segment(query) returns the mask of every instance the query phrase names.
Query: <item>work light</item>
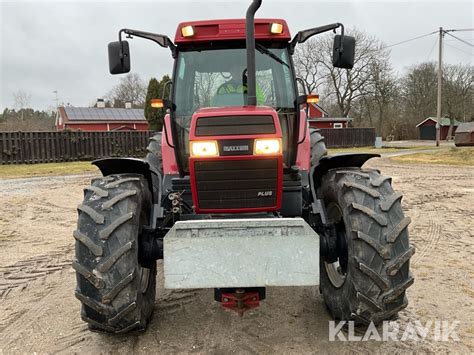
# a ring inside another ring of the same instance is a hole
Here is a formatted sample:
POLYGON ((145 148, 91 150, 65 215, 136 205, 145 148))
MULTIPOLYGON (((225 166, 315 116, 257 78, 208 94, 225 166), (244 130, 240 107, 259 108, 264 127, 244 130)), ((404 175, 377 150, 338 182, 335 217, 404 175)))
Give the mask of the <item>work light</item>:
POLYGON ((270 32, 274 34, 281 34, 283 31, 283 25, 279 23, 272 23, 270 27, 270 32))
POLYGON ((186 26, 181 28, 181 32, 183 37, 192 37, 194 34, 194 30, 193 26, 186 26))

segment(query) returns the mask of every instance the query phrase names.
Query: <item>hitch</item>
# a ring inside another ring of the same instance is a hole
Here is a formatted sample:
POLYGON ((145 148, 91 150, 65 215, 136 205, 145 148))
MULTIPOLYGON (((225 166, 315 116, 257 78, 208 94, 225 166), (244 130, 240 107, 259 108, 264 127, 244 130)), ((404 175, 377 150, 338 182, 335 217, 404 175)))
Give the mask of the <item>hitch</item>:
POLYGON ((261 300, 265 299, 266 292, 264 287, 254 287, 252 288, 235 288, 215 289, 214 297, 216 301, 221 302, 222 307, 229 310, 237 312, 241 318, 245 312, 251 309, 255 308, 259 306, 261 300))

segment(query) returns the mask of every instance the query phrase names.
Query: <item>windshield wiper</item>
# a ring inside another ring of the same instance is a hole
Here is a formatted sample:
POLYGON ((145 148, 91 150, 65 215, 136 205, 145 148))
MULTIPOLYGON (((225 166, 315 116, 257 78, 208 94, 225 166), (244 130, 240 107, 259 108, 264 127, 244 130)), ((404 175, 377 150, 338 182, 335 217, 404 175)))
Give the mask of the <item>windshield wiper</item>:
POLYGON ((255 46, 258 51, 269 56, 273 59, 279 63, 284 65, 290 68, 289 65, 276 55, 268 49, 262 45, 258 43, 256 43, 255 46))

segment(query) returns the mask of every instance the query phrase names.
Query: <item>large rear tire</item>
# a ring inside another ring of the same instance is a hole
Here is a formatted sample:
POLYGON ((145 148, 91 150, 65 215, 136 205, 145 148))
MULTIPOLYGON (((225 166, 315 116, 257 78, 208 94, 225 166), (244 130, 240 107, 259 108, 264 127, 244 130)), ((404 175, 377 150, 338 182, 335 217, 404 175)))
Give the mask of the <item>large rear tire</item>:
POLYGON ((311 162, 311 166, 313 166, 317 165, 320 159, 328 154, 324 139, 324 138, 321 134, 319 129, 310 128, 310 138, 311 152, 310 156, 311 162))
POLYGON ((145 159, 149 164, 154 169, 161 174, 163 174, 162 153, 161 146, 162 148, 162 133, 160 132, 151 137, 147 150, 148 152, 145 159))
POLYGON ((321 277, 320 281, 322 293, 326 304, 335 319, 344 320, 353 320, 357 323, 368 324, 372 321, 376 324, 396 316, 398 312, 407 306, 406 290, 414 281, 409 271, 409 260, 415 250, 409 243, 409 238, 407 229, 410 219, 404 216, 401 205, 402 195, 393 191, 390 178, 382 176, 375 170, 364 170, 357 168, 343 168, 329 171, 323 178, 318 194, 324 201, 330 222, 335 223, 337 238, 337 262, 328 262, 321 257, 320 271, 321 277))
POLYGON ((138 261, 138 245, 142 227, 148 224, 151 205, 151 196, 147 182, 142 175, 128 174, 120 174, 94 179, 91 185, 84 190, 84 201, 78 208, 79 216, 77 230, 73 232, 76 240, 76 259, 73 264, 77 277, 76 297, 82 302, 81 316, 91 330, 112 333, 123 333, 134 330, 144 330, 153 312, 155 299, 156 275, 156 262, 148 269, 141 266, 138 261))

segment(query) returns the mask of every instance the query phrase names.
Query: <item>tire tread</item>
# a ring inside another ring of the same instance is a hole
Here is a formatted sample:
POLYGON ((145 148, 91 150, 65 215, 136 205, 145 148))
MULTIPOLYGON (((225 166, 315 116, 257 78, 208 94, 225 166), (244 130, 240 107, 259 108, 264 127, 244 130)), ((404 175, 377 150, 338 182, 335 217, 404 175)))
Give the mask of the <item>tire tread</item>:
POLYGON ((322 267, 321 288, 326 304, 336 319, 353 320, 360 324, 378 323, 395 315, 407 306, 406 291, 415 281, 409 272, 409 261, 415 252, 415 248, 409 244, 407 228, 411 221, 409 217, 404 217, 401 205, 402 194, 392 191, 391 178, 382 175, 374 169, 344 168, 331 170, 324 177, 317 193, 325 200, 325 204, 330 203, 327 198, 336 199, 344 214, 347 232, 351 237, 350 242, 354 251, 349 256, 349 277, 340 289, 334 288, 325 274, 324 266, 322 267), (335 293, 344 288, 346 283, 348 292, 336 297, 335 293))
POLYGON ((146 290, 142 291, 142 276, 145 269, 138 263, 138 239, 141 226, 148 224, 149 212, 151 205, 151 193, 148 189, 148 184, 143 176, 131 174, 119 174, 93 180, 91 187, 85 189, 86 193, 84 201, 78 208, 79 216, 77 230, 72 234, 76 240, 76 258, 72 265, 77 275, 77 285, 75 296, 82 303, 81 317, 89 326, 89 330, 110 333, 127 332, 138 328, 144 329, 153 312, 156 280, 156 265, 152 265, 147 274, 149 278, 146 290), (102 194, 100 199, 94 197, 102 194), (96 218, 99 214, 103 218, 96 218))

